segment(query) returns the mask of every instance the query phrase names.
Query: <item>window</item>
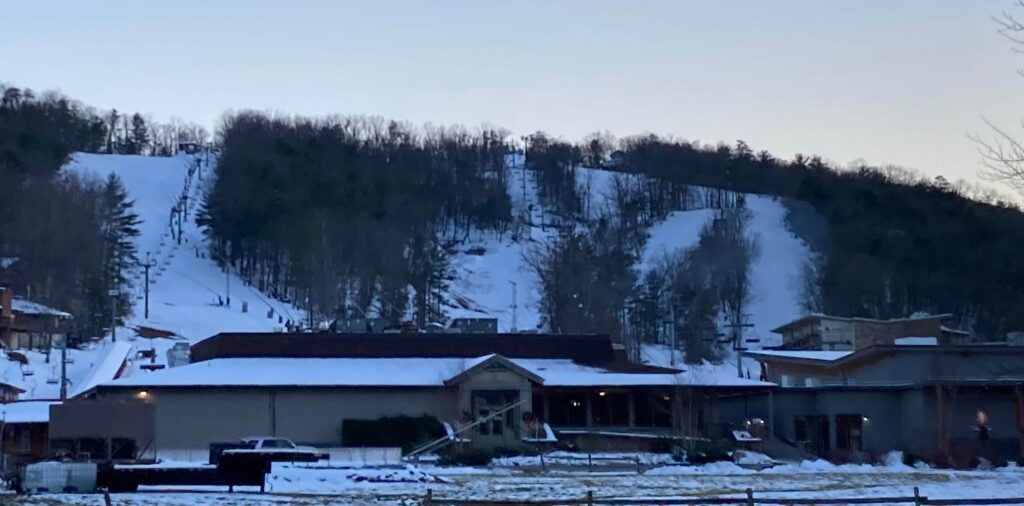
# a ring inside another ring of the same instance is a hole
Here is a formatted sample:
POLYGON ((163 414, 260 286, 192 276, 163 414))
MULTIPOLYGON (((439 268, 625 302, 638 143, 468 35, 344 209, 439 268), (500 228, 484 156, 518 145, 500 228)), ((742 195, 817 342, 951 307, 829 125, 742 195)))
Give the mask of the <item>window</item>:
POLYGON ((585 399, 583 395, 571 393, 551 393, 549 396, 549 423, 554 426, 559 427, 581 427, 586 426, 586 414, 585 399))
POLYGON ((619 392, 604 390, 600 390, 591 395, 593 424, 597 426, 616 426, 620 427, 629 425, 629 397, 627 392, 619 392))
POLYGON ((829 417, 826 415, 805 415, 795 417, 794 421, 795 437, 795 442, 799 445, 806 451, 819 455, 826 455, 831 449, 829 417))
POLYGON ((836 423, 837 449, 848 451, 863 451, 863 423, 865 416, 858 414, 840 414, 836 416, 836 423))
POLYGON ((19 431, 19 448, 22 453, 30 453, 31 449, 31 442, 30 431, 27 429, 23 429, 19 431))
POLYGON ((472 395, 473 408, 477 421, 492 417, 478 426, 478 435, 504 435, 506 428, 514 434, 519 408, 508 409, 508 407, 518 401, 519 395, 518 391, 510 390, 497 390, 493 391, 474 391, 472 395))
POLYGON ((639 393, 635 395, 635 422, 637 427, 672 427, 671 395, 666 392, 652 392, 650 393, 639 393))

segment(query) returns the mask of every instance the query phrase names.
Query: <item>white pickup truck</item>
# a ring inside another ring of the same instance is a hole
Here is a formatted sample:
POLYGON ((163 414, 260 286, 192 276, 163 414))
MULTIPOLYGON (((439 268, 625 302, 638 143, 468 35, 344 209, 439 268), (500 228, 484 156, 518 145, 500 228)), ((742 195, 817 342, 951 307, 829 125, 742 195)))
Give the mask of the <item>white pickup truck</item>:
POLYGON ((307 462, 316 461, 326 458, 326 454, 313 447, 295 445, 291 440, 274 437, 253 437, 242 439, 240 444, 229 444, 217 445, 220 453, 227 454, 260 454, 269 456, 271 461, 286 462, 307 462))

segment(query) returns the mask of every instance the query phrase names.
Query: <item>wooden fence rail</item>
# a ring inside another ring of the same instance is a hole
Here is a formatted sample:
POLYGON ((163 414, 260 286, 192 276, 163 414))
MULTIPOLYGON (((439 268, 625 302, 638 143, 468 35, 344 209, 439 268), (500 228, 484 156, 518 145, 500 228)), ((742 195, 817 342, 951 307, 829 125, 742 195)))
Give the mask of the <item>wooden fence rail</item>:
POLYGON ((807 505, 878 504, 912 504, 920 506, 1024 505, 1024 498, 933 499, 920 495, 918 487, 914 487, 913 496, 837 498, 756 498, 752 489, 747 489, 744 497, 664 498, 603 498, 596 496, 593 491, 588 491, 584 497, 557 499, 511 500, 448 499, 433 497, 433 490, 429 489, 421 503, 425 506, 568 506, 572 505, 587 506, 603 505, 612 506, 644 505, 671 506, 726 505, 753 506, 758 504, 798 506, 807 505))

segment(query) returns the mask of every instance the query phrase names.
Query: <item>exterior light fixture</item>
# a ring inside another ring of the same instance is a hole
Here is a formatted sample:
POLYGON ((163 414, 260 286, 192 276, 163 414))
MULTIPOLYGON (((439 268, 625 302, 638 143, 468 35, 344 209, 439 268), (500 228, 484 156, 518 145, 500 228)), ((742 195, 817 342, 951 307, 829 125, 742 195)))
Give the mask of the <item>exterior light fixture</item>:
POLYGON ((146 390, 140 390, 137 394, 137 398, 144 400, 148 398, 150 393, 146 390))

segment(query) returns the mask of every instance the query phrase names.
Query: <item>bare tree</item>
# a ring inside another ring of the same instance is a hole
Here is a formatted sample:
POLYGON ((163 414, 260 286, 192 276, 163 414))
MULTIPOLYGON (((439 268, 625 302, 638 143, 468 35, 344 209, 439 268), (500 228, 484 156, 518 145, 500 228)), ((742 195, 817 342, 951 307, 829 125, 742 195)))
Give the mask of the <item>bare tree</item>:
MULTIPOLYGON (((992 133, 992 137, 987 139, 975 134, 968 136, 977 144, 984 168, 980 174, 984 178, 1005 183, 1020 192, 1024 192, 1024 145, 1007 131, 986 118, 982 118, 992 133)), ((998 32, 1011 42, 1014 52, 1024 53, 1024 25, 1014 14, 1004 11, 1001 15, 992 17, 998 26, 998 32)), ((1024 0, 1017 0, 1013 6, 1024 10, 1024 0)), ((1017 73, 1024 78, 1024 69, 1018 69, 1017 73)))

